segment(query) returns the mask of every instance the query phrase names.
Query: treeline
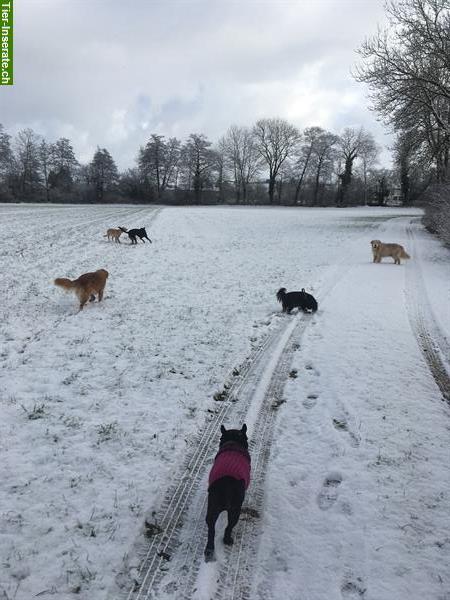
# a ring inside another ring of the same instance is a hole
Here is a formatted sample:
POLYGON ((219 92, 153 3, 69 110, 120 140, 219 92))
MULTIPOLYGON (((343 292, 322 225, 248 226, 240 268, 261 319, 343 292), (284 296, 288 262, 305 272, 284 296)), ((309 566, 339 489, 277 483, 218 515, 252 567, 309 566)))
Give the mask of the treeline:
POLYGON ((372 134, 362 129, 347 128, 339 135, 318 127, 310 127, 300 131, 284 119, 261 119, 252 127, 232 126, 214 145, 205 135, 193 133, 185 141, 156 134, 150 135, 147 143, 138 150, 135 167, 120 173, 110 152, 98 147, 90 163, 83 165, 77 160, 71 141, 65 137, 50 143, 31 129, 25 129, 12 138, 0 124, 0 202, 51 202, 66 203, 119 202, 191 204, 278 204, 311 206, 338 205, 342 206, 372 203, 383 204, 394 184, 395 174, 388 170, 377 168, 379 149, 372 134))
POLYGON ((363 60, 356 73, 357 80, 368 84, 372 93, 373 107, 383 119, 397 134, 394 154, 403 196, 406 200, 421 196, 426 208, 425 222, 430 229, 439 234, 450 246, 450 166, 449 162, 450 142, 450 0, 400 0, 386 4, 389 26, 364 43, 359 52, 363 60))

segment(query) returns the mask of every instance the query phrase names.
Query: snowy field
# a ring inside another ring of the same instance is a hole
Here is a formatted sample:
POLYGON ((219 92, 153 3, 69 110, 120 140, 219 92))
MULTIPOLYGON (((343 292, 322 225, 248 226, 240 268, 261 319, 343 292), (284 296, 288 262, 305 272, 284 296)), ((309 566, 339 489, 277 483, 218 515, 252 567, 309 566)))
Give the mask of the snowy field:
MULTIPOLYGON (((185 456, 195 451, 197 435, 231 401, 212 399, 246 364, 266 360, 240 414, 238 397, 231 415, 243 415, 251 431, 256 431, 258 403, 263 402, 289 339, 295 341, 274 420, 270 458, 259 480, 265 491, 254 525, 250 595, 251 599, 328 600, 450 600, 450 444, 450 408, 442 396, 448 391, 450 346, 450 252, 423 230, 418 209, 157 208, 151 207, 0 205, 2 303, 0 318, 0 600, 44 598, 92 600, 136 598, 130 590, 139 565, 137 549, 142 544, 144 519, 155 520, 168 489, 179 475, 185 456), (78 311, 75 297, 52 285, 55 277, 72 277, 101 268, 109 270, 104 302, 78 311), (279 288, 305 289, 316 296, 320 310, 314 315, 283 315, 274 295, 279 288), (413 259, 397 267, 390 259, 372 264, 371 239, 402 243, 413 259), (115 244, 102 237, 108 227, 145 227, 154 244, 115 244)), ((217 563, 193 564, 193 598, 206 599, 225 596, 217 586, 227 556, 217 535, 217 563)), ((174 599, 182 596, 176 546, 156 592, 138 598, 174 599)), ((202 547, 206 540, 205 527, 193 527, 187 514, 180 536, 194 536, 202 547)))

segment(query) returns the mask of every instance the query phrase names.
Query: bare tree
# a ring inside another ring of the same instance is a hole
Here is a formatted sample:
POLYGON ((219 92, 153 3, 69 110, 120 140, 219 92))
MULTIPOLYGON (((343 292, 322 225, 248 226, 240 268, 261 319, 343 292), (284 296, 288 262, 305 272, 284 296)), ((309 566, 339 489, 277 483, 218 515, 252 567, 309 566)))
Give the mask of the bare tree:
POLYGON ((436 171, 436 181, 444 181, 448 178, 450 138, 450 7, 449 0, 398 0, 387 3, 386 7, 390 24, 389 28, 379 31, 377 35, 366 40, 359 51, 364 62, 356 68, 356 79, 369 85, 374 109, 397 131, 413 131, 429 146, 436 171))
POLYGON ((115 163, 111 155, 107 149, 103 148, 104 149, 97 148, 92 161, 89 166, 88 173, 88 182, 95 190, 96 198, 98 201, 102 201, 106 192, 113 190, 118 180, 118 171, 115 163))
POLYGON ((64 137, 57 140, 51 147, 52 152, 51 161, 51 171, 49 175, 49 182, 51 187, 67 191, 71 190, 76 179, 79 166, 79 164, 75 156, 74 150, 69 139, 64 137))
POLYGON ((297 205, 301 196, 301 191, 306 181, 313 178, 313 198, 312 203, 317 204, 320 185, 323 175, 330 173, 332 162, 334 158, 334 150, 337 140, 337 136, 319 127, 309 127, 304 130, 303 135, 303 144, 298 147, 297 155, 298 157, 293 167, 296 174, 296 178, 295 197, 294 201, 297 205))
POLYGON ((14 160, 15 178, 18 185, 18 194, 29 197, 35 195, 39 188, 41 179, 40 175, 39 154, 39 146, 41 139, 32 129, 26 128, 18 133, 14 142, 14 160))
POLYGON ((217 173, 216 185, 219 191, 219 202, 223 204, 226 200, 227 176, 228 165, 227 162, 227 151, 224 140, 224 136, 218 140, 215 150, 216 165, 215 169, 217 173))
POLYGON ((2 124, 0 122, 0 199, 5 200, 11 199, 9 189, 10 178, 13 162, 13 157, 10 140, 10 135, 5 132, 2 124))
POLYGON ((175 138, 171 138, 166 142, 163 135, 152 134, 150 139, 144 148, 140 148, 138 162, 140 173, 156 188, 156 195, 158 200, 162 199, 167 188, 173 180, 176 167, 180 159, 180 148, 181 144, 179 140, 175 138))
POLYGON ((212 175, 217 166, 217 158, 216 154, 211 148, 211 142, 202 134, 191 134, 182 149, 183 170, 186 184, 188 189, 192 189, 194 192, 195 203, 199 203, 204 189, 207 185, 212 185, 212 175))
POLYGON ((418 136, 416 131, 412 130, 408 131, 401 131, 397 136, 393 149, 394 163, 398 182, 399 180, 404 204, 411 205, 425 190, 428 185, 432 182, 434 173, 429 168, 433 159, 429 148, 425 141, 418 136))
POLYGON ((226 164, 232 173, 234 183, 236 198, 236 202, 246 202, 248 197, 248 188, 250 183, 254 180, 261 169, 262 164, 261 157, 257 149, 254 137, 250 128, 233 125, 228 130, 221 140, 221 143, 226 161, 226 164))
POLYGON ((300 137, 299 131, 285 120, 278 118, 262 119, 257 122, 253 129, 253 134, 256 141, 256 147, 259 153, 264 160, 269 170, 269 189, 268 191, 270 203, 273 203, 274 197, 276 178, 284 162, 292 155, 295 148, 299 141, 300 137))
POLYGON ((12 154, 10 142, 10 135, 5 132, 2 124, 0 122, 0 175, 5 173, 10 167, 11 162, 12 158, 12 154))
POLYGON ((351 128, 346 128, 338 140, 338 145, 340 156, 344 164, 344 170, 339 175, 340 183, 337 196, 337 204, 341 206, 345 204, 350 186, 352 182, 353 174, 353 167, 356 159, 365 155, 367 159, 370 154, 374 151, 375 146, 374 137, 362 128, 358 130, 351 128))
POLYGON ((39 158, 39 165, 45 191, 45 197, 47 202, 51 201, 50 200, 49 187, 49 174, 51 166, 52 153, 52 149, 51 145, 44 140, 42 140, 39 146, 38 154, 39 158))
POLYGON ((313 135, 312 154, 312 170, 314 179, 313 206, 318 203, 319 192, 322 179, 330 176, 333 169, 335 159, 337 154, 336 149, 339 139, 336 135, 323 129, 317 128, 313 135))
POLYGON ((299 143, 297 146, 295 154, 295 158, 292 165, 292 179, 296 181, 295 188, 294 203, 299 205, 301 191, 310 165, 313 148, 313 142, 315 138, 315 132, 321 128, 315 127, 311 127, 304 130, 303 135, 299 139, 299 143), (300 139, 304 139, 304 143, 300 145, 300 139))
POLYGON ((363 183, 364 205, 366 205, 368 200, 368 179, 369 171, 374 168, 378 160, 379 150, 379 146, 377 145, 373 136, 370 132, 363 130, 361 137, 361 142, 359 150, 359 168, 358 170, 361 176, 363 183))

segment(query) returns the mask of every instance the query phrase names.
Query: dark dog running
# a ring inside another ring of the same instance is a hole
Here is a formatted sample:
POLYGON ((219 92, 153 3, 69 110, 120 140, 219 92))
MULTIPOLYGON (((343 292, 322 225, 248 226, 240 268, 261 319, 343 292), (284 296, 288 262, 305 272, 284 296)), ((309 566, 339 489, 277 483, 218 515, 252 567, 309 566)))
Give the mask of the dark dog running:
POLYGON ((276 295, 277 299, 282 305, 283 312, 287 312, 289 314, 293 308, 297 307, 304 312, 316 312, 318 308, 318 304, 315 298, 311 295, 305 292, 304 287, 300 292, 296 291, 286 293, 286 288, 281 288, 276 295))
POLYGON ((221 429, 221 437, 218 452, 209 475, 208 504, 206 520, 208 528, 208 539, 205 551, 205 562, 214 561, 215 524, 220 513, 226 510, 228 514, 228 524, 225 530, 223 540, 226 545, 233 545, 232 531, 239 519, 242 505, 250 480, 250 456, 248 451, 247 426, 244 424, 241 430, 234 429, 226 430, 222 424, 221 429))
POLYGON ((120 227, 120 228, 123 232, 128 234, 130 241, 131 239, 131 244, 137 244, 137 238, 139 237, 140 241, 141 240, 144 244, 145 242, 144 238, 148 240, 151 244, 153 242, 148 237, 145 228, 139 228, 128 230, 128 231, 124 228, 120 227))

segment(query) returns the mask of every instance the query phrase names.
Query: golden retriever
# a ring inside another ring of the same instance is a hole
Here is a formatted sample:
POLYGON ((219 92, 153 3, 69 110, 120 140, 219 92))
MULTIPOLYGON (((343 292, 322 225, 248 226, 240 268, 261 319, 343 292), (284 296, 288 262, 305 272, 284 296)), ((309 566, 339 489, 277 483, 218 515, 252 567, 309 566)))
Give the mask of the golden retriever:
POLYGON ((115 229, 116 228, 112 228, 108 229, 106 234, 102 237, 107 237, 108 241, 113 240, 117 243, 120 243, 120 239, 119 239, 121 235, 124 231, 126 232, 125 228, 121 228, 115 229))
POLYGON ((81 311, 88 300, 92 301, 95 300, 95 294, 98 294, 98 302, 102 300, 105 286, 109 273, 104 269, 96 270, 98 271, 82 274, 78 279, 72 280, 65 278, 56 278, 53 283, 69 291, 73 290, 76 294, 80 302, 80 309, 81 311))
POLYGON ((380 263, 383 258, 389 256, 393 258, 395 264, 401 264, 400 258, 409 259, 410 257, 406 252, 404 248, 400 244, 394 243, 384 243, 379 240, 373 240, 369 243, 371 243, 373 255, 373 262, 380 263))

